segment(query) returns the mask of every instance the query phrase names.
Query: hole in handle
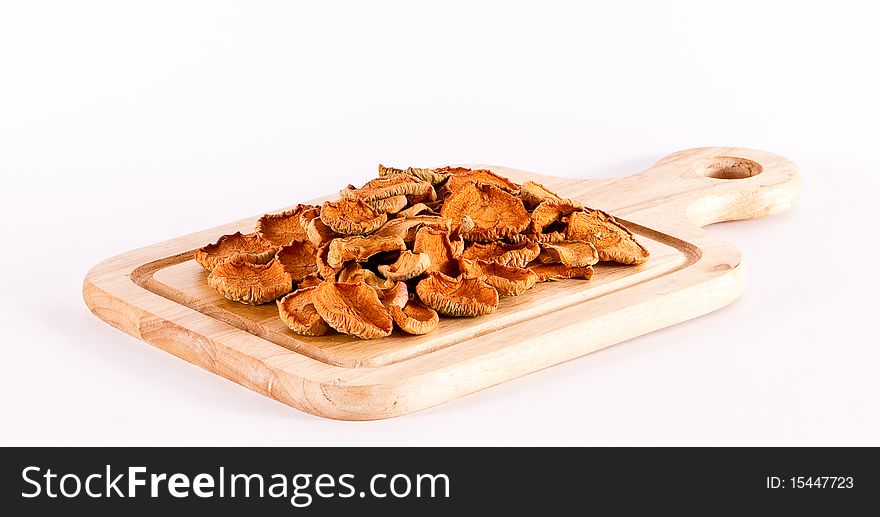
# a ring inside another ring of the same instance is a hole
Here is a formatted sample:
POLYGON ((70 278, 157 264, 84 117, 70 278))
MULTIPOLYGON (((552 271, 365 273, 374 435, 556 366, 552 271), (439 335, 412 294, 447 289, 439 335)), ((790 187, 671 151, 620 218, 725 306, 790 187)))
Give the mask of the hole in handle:
POLYGON ((727 180, 748 178, 759 174, 763 171, 763 167, 757 162, 743 158, 724 156, 719 156, 712 159, 698 171, 704 176, 719 179, 727 180))

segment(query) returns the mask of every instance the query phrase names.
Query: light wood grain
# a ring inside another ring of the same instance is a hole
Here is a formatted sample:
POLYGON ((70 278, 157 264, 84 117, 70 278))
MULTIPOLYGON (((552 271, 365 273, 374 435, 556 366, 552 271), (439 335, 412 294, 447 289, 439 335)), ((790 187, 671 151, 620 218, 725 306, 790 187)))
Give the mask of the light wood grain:
POLYGON ((640 267, 599 266, 592 281, 573 280, 540 285, 520 297, 503 299, 496 315, 473 319, 444 319, 439 330, 425 336, 394 335, 380 340, 362 341, 343 336, 304 338, 284 329, 273 306, 247 307, 224 300, 205 285, 203 271, 190 258, 193 250, 225 233, 252 231, 258 216, 136 250, 96 265, 84 281, 84 298, 92 311, 111 325, 215 373, 302 410, 325 417, 355 420, 385 418, 418 410, 715 310, 735 299, 743 288, 743 265, 738 251, 699 227, 720 221, 761 217, 792 207, 799 192, 799 172, 789 160, 766 152, 739 148, 701 148, 671 154, 644 172, 617 180, 579 180, 554 178, 503 167, 487 167, 517 181, 535 179, 560 193, 622 217, 652 252, 652 259, 640 267))

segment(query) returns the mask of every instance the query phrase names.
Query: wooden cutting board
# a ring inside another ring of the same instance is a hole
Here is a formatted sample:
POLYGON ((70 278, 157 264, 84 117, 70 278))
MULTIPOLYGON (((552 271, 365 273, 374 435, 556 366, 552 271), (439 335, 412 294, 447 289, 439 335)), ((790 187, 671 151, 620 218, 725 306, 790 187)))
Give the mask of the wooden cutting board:
POLYGON ((796 166, 783 157, 758 150, 716 147, 687 150, 667 156, 646 171, 625 178, 576 180, 550 177, 504 167, 484 166, 519 183, 531 178, 559 193, 619 217, 651 252, 650 261, 638 267, 599 264, 591 281, 571 280, 541 284, 517 297, 503 298, 496 313, 478 318, 441 318, 439 329, 425 336, 411 336, 396 332, 387 338, 365 341, 343 335, 308 338, 289 332, 278 317, 275 304, 252 307, 227 301, 206 286, 206 274, 192 258, 192 251, 233 231, 252 232, 260 215, 126 253, 96 265, 84 280, 84 300, 95 315, 117 328, 210 371, 297 408, 324 417, 349 420, 389 418, 425 408, 721 308, 741 294, 745 280, 740 252, 701 228, 715 222, 763 217, 793 206, 801 184, 796 166))

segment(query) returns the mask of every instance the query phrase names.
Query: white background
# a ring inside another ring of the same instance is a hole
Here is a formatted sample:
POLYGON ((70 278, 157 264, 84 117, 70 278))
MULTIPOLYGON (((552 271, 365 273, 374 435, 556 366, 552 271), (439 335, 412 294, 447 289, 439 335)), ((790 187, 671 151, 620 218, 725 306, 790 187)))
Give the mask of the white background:
POLYGON ((867 2, 594 2, 347 2, 32 2, 4 2, 0 8, 0 176, 2 180, 2 296, 0 300, 2 445, 55 444, 289 445, 512 444, 880 444, 880 350, 877 331, 880 102, 878 15, 867 2), (794 159, 804 175, 804 194, 794 210, 762 220, 717 225, 711 228, 739 247, 749 265, 747 292, 733 305, 706 316, 409 416, 385 421, 354 423, 318 419, 258 395, 112 329, 89 313, 81 299, 81 280, 93 264, 127 250, 306 200, 370 178, 378 162, 402 166, 483 162, 569 177, 615 177, 639 171, 669 152, 708 144, 762 148, 794 159))

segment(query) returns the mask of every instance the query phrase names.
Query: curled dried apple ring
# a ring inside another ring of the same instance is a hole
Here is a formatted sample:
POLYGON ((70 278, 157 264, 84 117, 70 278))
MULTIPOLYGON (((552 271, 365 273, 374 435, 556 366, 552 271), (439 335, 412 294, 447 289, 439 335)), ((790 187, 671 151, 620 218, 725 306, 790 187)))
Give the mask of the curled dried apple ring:
POLYGON ((569 267, 562 264, 535 264, 529 268, 537 274, 540 282, 568 279, 583 279, 588 280, 592 277, 593 269, 591 266, 579 267, 569 267))
POLYGON ((382 304, 375 290, 363 283, 355 284, 325 282, 317 288, 312 300, 318 313, 329 326, 340 332, 358 337, 362 339, 374 339, 390 335, 393 328, 393 322, 388 311, 382 304))
POLYGON ((491 261, 461 259, 461 269, 463 276, 471 278, 480 278, 497 290, 500 295, 511 296, 518 295, 534 286, 539 279, 538 275, 529 269, 507 266, 491 261))
POLYGON ((298 205, 293 209, 279 213, 273 214, 265 214, 258 221, 256 227, 256 233, 277 247, 283 246, 288 244, 295 240, 307 240, 306 228, 301 223, 301 214, 307 210, 317 208, 311 205, 298 205))
POLYGON ((347 198, 336 201, 327 201, 322 206, 319 219, 336 233, 346 235, 362 235, 375 231, 387 221, 387 214, 379 213, 363 201, 356 198, 347 198))
POLYGON ((563 201, 560 197, 546 187, 538 183, 531 181, 525 181, 520 187, 518 195, 528 210, 534 210, 540 203, 547 201, 563 201))
POLYGON ((632 233, 612 216, 601 211, 595 210, 587 213, 581 212, 572 213, 568 222, 567 239, 589 242, 596 248, 599 260, 604 261, 612 261, 624 264, 635 265, 643 263, 650 257, 647 249, 636 241, 632 233))
POLYGON ((599 261, 598 253, 596 249, 592 244, 582 241, 567 241, 554 244, 541 244, 542 251, 537 260, 542 263, 561 263, 570 268, 579 267, 591 266, 599 261))
POLYGON ((309 287, 299 289, 281 298, 277 303, 281 320, 295 333, 306 336, 322 336, 329 332, 330 328, 316 310, 313 301, 313 296, 317 287, 309 287))
POLYGON ((509 193, 513 193, 519 191, 519 185, 486 169, 470 169, 456 168, 445 184, 445 188, 450 192, 457 192, 466 184, 470 183, 480 185, 491 185, 509 193))
POLYGON ((475 226, 468 231, 459 233, 467 240, 482 242, 492 241, 519 234, 529 226, 531 220, 521 201, 512 195, 492 185, 479 185, 468 182, 459 190, 453 193, 444 201, 441 211, 441 216, 451 221, 453 231, 458 231, 464 217, 468 216, 475 226))
POLYGON ((402 330, 407 333, 415 335, 421 335, 426 334, 436 329, 439 323, 439 316, 436 311, 414 300, 408 300, 402 308, 398 306, 391 306, 390 313, 395 324, 402 330))
POLYGON ((295 240, 286 245, 281 247, 276 254, 276 259, 292 277, 294 282, 299 283, 305 278, 310 275, 318 272, 318 268, 316 262, 317 249, 309 240, 295 240))
POLYGON ((444 315, 462 317, 470 317, 489 314, 497 309, 499 298, 496 289, 479 278, 450 277, 441 273, 431 273, 416 285, 416 291, 420 300, 427 306, 444 315))
POLYGON ((256 305, 270 302, 292 291, 293 281, 291 276, 278 261, 273 260, 267 264, 256 264, 238 259, 232 259, 214 268, 207 278, 208 285, 228 299, 246 304, 256 305))
POLYGON ((500 264, 515 267, 524 268, 533 260, 537 258, 540 252, 540 247, 537 243, 526 240, 517 244, 510 244, 499 241, 488 243, 474 243, 467 247, 461 255, 461 258, 471 260, 483 260, 500 263, 500 264))
POLYGON ((237 232, 234 234, 221 236, 216 243, 209 244, 195 251, 194 256, 195 260, 209 272, 221 264, 233 259, 260 264, 266 264, 274 258, 276 248, 269 242, 256 234, 244 234, 237 232))
POLYGON ((431 263, 430 256, 426 253, 415 253, 407 250, 401 252, 400 256, 393 264, 379 265, 378 270, 385 278, 395 281, 405 281, 417 277, 426 271, 429 267, 431 263))
POLYGON ((379 253, 393 251, 402 251, 406 249, 404 241, 399 237, 385 237, 372 235, 367 237, 353 236, 355 237, 337 238, 330 242, 327 254, 327 265, 333 268, 341 268, 346 262, 353 261, 362 262, 379 253))

